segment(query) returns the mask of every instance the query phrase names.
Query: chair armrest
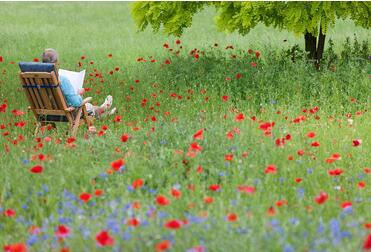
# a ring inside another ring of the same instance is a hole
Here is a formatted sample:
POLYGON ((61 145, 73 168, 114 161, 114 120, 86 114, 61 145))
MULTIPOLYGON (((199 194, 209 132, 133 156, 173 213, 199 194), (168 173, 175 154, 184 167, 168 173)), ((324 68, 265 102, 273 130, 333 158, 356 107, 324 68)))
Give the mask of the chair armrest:
POLYGON ((88 97, 86 98, 82 101, 82 105, 84 105, 92 100, 92 97, 88 97))
POLYGON ((75 107, 71 107, 73 106, 66 108, 65 111, 71 112, 75 110, 75 107))

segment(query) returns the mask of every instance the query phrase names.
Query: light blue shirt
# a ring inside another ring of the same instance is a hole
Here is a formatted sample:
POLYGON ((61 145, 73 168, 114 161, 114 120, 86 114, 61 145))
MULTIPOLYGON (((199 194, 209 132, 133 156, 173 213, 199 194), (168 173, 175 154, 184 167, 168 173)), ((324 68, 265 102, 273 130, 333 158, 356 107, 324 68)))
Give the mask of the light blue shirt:
POLYGON ((60 76, 60 86, 63 94, 66 100, 68 106, 79 107, 81 106, 82 102, 82 97, 78 94, 75 91, 75 90, 69 80, 69 79, 64 76, 60 76))

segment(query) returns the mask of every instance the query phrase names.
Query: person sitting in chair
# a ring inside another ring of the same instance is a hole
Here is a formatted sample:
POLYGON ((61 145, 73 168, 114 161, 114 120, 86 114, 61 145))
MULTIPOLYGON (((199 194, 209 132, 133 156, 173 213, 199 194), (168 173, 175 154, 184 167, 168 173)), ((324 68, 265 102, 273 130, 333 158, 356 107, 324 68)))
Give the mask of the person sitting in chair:
MULTIPOLYGON (((80 107, 83 100, 81 96, 85 93, 85 89, 79 89, 77 94, 68 78, 64 76, 59 76, 61 90, 66 100, 68 106, 76 107, 80 107)), ((113 114, 116 112, 116 108, 110 109, 112 107, 113 97, 109 94, 101 106, 95 106, 90 103, 85 104, 88 114, 93 116, 98 119, 100 119, 113 114)), ((45 49, 42 55, 42 63, 53 63, 57 72, 59 65, 59 60, 57 51, 53 49, 45 49)))

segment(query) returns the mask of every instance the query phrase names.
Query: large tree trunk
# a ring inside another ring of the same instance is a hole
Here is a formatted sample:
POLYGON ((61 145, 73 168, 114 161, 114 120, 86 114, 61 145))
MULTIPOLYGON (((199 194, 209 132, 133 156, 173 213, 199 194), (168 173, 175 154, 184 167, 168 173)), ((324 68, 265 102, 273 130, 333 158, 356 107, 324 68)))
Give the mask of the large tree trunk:
POLYGON ((308 59, 313 60, 316 67, 319 71, 320 66, 320 62, 322 58, 324 49, 325 40, 325 36, 322 32, 322 29, 320 28, 318 39, 318 45, 317 42, 317 37, 313 36, 310 32, 306 32, 304 36, 305 40, 305 50, 308 54, 308 59))
POLYGON ((322 58, 324 49, 325 40, 325 36, 322 32, 322 28, 320 28, 319 36, 318 41, 316 56, 316 66, 318 70, 320 67, 320 62, 322 58))
POLYGON ((316 56, 316 37, 314 36, 310 33, 306 32, 304 36, 305 38, 305 51, 309 53, 309 59, 310 59, 314 60, 316 56))

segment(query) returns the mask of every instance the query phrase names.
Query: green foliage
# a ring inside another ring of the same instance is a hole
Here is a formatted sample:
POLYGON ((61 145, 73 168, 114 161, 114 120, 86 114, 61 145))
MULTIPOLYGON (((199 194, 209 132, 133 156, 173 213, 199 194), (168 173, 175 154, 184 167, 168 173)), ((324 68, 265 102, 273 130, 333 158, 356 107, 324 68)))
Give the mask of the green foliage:
POLYGON ((132 5, 132 15, 136 23, 140 30, 144 30, 148 24, 151 24, 153 30, 157 32, 163 24, 164 31, 169 34, 180 35, 183 33, 183 29, 192 26, 192 18, 194 14, 201 10, 204 4, 197 2, 138 2, 132 5))
POLYGON ((329 28, 333 26, 336 19, 342 19, 351 18, 358 25, 368 28, 370 27, 370 2, 212 2, 208 3, 192 2, 139 2, 133 4, 132 15, 135 20, 138 27, 142 30, 150 24, 156 33, 163 24, 164 32, 168 34, 181 35, 184 28, 190 27, 192 23, 192 16, 203 8, 205 4, 211 5, 215 7, 218 13, 214 20, 221 31, 232 32, 236 31, 243 35, 246 34, 259 23, 263 23, 267 26, 271 26, 291 31, 297 33, 304 33, 308 32, 314 35, 318 34, 318 27, 321 27, 322 33, 326 34, 329 28))

